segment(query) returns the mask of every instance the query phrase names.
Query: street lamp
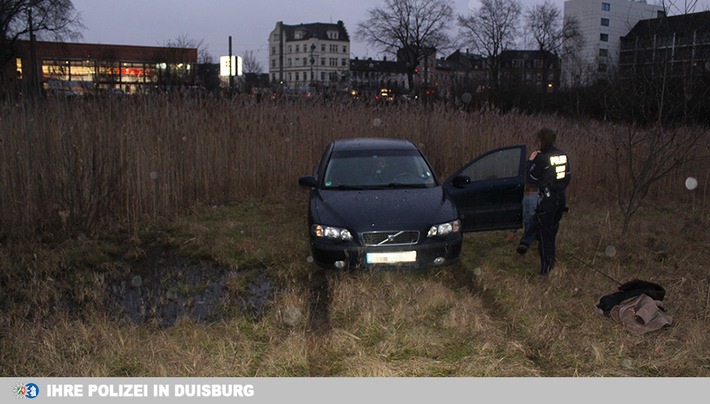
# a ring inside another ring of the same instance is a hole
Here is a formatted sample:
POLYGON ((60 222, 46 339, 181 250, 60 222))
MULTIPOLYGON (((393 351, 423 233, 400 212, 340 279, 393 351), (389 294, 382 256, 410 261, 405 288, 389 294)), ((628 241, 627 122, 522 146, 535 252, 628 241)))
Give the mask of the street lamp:
POLYGON ((313 88, 314 84, 314 72, 315 56, 315 52, 316 46, 314 42, 311 42, 310 51, 310 79, 311 85, 313 88))

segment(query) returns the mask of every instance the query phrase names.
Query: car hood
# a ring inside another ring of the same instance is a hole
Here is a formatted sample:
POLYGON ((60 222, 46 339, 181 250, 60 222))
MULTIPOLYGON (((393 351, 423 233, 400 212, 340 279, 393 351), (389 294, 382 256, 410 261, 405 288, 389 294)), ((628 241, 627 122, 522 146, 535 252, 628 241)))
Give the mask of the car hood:
POLYGON ((431 225, 455 220, 458 216, 455 206, 447 196, 442 187, 431 188, 410 188, 375 190, 315 190, 311 202, 311 213, 313 222, 328 225, 346 227, 357 232, 402 229, 418 229, 427 227, 431 225))

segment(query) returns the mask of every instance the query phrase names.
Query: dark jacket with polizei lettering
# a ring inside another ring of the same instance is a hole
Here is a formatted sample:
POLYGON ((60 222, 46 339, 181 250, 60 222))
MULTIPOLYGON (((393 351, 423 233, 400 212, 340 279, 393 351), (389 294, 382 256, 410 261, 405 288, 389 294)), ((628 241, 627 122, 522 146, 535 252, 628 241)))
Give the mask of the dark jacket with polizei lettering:
POLYGON ((526 171, 527 181, 542 191, 549 189, 550 191, 561 192, 565 190, 570 181, 570 163, 566 153, 558 148, 551 146, 541 150, 539 154, 532 160, 527 160, 526 171), (560 171, 556 172, 558 166, 560 171))

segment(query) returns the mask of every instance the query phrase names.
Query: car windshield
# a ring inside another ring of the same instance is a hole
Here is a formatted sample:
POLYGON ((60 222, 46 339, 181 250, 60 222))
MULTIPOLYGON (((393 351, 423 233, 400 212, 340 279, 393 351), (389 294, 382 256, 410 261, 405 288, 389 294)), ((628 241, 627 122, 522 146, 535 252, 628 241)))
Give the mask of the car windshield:
POLYGON ((436 181, 429 166, 424 158, 415 150, 385 150, 381 151, 355 151, 333 152, 326 169, 323 183, 325 188, 357 189, 395 187, 431 187, 436 185, 436 181))

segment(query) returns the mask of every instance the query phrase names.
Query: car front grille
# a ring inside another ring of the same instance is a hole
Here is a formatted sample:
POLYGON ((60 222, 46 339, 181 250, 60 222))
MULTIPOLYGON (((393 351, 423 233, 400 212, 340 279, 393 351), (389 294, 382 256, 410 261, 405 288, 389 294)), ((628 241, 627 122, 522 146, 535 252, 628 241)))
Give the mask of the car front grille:
POLYGON ((365 246, 382 246, 405 245, 410 245, 418 243, 419 231, 383 231, 381 232, 371 232, 363 233, 362 236, 363 242, 365 246))

